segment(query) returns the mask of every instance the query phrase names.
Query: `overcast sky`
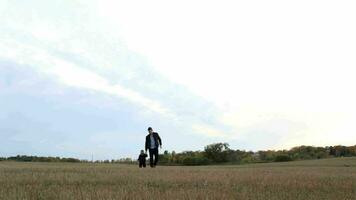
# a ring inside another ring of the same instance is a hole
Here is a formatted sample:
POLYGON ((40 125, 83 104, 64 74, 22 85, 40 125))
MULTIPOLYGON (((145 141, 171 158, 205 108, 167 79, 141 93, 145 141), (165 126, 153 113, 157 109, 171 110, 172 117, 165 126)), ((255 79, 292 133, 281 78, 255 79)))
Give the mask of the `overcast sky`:
POLYGON ((163 150, 202 150, 205 145, 216 142, 227 142, 235 149, 256 150, 289 148, 299 145, 356 145, 356 97, 355 93, 356 41, 356 3, 352 1, 307 0, 289 1, 284 0, 258 1, 182 1, 52 0, 0 0, 0 156, 23 154, 31 155, 75 157, 85 159, 109 159, 123 157, 134 157, 143 148, 148 126, 152 126, 163 138, 163 150))

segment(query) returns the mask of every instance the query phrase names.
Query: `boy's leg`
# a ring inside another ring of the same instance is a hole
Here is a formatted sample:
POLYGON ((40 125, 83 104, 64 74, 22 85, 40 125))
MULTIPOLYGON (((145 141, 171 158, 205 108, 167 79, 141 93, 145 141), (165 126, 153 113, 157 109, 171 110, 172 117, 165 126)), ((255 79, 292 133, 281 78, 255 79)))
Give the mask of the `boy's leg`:
POLYGON ((143 165, 144 168, 146 168, 146 162, 144 162, 143 165))
POLYGON ((159 155, 158 152, 158 148, 155 148, 154 151, 155 158, 154 165, 155 167, 157 165, 158 161, 159 157, 158 159, 159 155))
POLYGON ((155 149, 149 149, 150 161, 150 166, 153 167, 153 150, 155 149))
POLYGON ((139 168, 142 168, 142 163, 140 161, 139 166, 139 168))

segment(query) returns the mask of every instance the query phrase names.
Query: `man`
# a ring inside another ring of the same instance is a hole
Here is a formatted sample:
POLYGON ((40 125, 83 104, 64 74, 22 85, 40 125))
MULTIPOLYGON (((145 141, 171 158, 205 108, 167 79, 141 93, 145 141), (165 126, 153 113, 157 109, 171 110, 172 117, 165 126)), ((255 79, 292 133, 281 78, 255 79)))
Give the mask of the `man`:
POLYGON ((145 147, 146 153, 148 148, 149 149, 150 161, 150 165, 153 169, 157 164, 158 160, 158 147, 162 148, 162 142, 160 137, 157 132, 153 132, 153 130, 150 126, 148 129, 149 134, 146 136, 145 147), (153 157, 154 155, 154 159, 153 161, 153 157))

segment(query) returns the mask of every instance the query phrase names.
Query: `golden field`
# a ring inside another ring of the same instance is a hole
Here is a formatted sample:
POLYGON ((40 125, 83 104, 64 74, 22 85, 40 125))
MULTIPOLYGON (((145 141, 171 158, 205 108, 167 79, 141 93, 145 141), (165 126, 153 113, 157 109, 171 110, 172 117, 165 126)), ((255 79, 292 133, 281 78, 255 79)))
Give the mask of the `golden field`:
POLYGON ((84 199, 238 199, 295 200, 356 200, 356 158, 336 158, 329 159, 275 163, 240 165, 198 166, 159 166, 155 168, 140 169, 135 165, 107 164, 79 163, 36 163, 14 162, 0 162, 0 199, 10 200, 15 199, 62 199, 68 200, 73 199, 77 200, 84 199))

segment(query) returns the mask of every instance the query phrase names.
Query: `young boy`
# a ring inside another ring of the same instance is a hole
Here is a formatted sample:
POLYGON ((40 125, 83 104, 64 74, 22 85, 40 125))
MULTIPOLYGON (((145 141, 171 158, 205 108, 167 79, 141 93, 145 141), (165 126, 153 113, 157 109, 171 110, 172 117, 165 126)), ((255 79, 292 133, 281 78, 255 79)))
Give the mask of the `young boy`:
POLYGON ((141 168, 144 167, 145 169, 146 165, 146 160, 147 154, 143 152, 145 151, 143 150, 141 150, 141 152, 138 158, 139 163, 139 167, 141 168))

